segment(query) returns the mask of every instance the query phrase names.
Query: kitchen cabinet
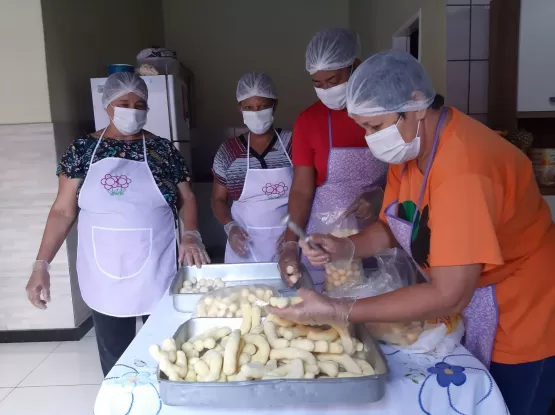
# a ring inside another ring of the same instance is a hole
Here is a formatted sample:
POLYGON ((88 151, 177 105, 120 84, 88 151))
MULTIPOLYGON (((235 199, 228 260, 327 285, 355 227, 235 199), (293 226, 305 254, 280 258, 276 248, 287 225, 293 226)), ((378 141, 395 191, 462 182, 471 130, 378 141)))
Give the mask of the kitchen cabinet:
POLYGON ((555 111, 555 0, 520 0, 520 26, 518 55, 517 112, 548 112, 555 111))

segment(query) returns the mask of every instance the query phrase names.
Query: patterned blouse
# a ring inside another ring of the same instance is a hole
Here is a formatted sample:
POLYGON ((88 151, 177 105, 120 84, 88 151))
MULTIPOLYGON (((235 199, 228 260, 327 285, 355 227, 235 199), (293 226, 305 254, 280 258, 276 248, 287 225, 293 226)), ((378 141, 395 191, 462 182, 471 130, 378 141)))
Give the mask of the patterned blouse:
MULTIPOLYGON (((179 194, 177 184, 190 181, 190 174, 185 161, 179 152, 169 140, 155 136, 146 136, 145 140, 147 153, 148 164, 158 187, 171 208, 177 220, 179 207, 178 208, 179 194)), ((70 178, 82 179, 77 192, 77 197, 87 173, 93 152, 98 142, 98 138, 90 134, 80 138, 76 139, 63 154, 57 169, 57 175, 63 175, 70 178)), ((136 161, 144 161, 143 143, 141 139, 128 141, 109 138, 104 137, 95 154, 93 163, 107 157, 119 157, 136 161)))

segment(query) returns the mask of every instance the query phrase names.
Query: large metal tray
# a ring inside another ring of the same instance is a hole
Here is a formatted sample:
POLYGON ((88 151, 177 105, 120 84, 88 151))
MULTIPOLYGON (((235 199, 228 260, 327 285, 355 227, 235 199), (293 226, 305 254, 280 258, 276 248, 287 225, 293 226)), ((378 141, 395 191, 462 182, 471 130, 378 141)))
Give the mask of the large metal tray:
MULTIPOLYGON (((165 375, 158 370, 161 400, 167 405, 178 406, 228 409, 252 409, 284 407, 288 405, 321 406, 339 404, 344 405, 358 405, 371 403, 382 399, 385 393, 386 379, 389 372, 387 362, 378 345, 363 324, 353 327, 355 336, 368 347, 367 360, 375 370, 376 375, 352 378, 317 379, 313 380, 298 379, 264 380, 222 383, 193 383, 169 381, 165 375)), ((233 329, 240 329, 241 318, 196 318, 189 320, 179 327, 174 336, 178 347, 193 336, 215 327, 229 327, 233 329)))
MULTIPOLYGON (((182 286, 184 281, 193 277, 198 278, 209 278, 213 279, 220 278, 229 286, 261 284, 266 285, 277 290, 281 295, 286 296, 294 295, 295 290, 286 286, 281 279, 278 263, 242 263, 240 264, 211 264, 202 266, 202 268, 190 267, 183 267, 179 269, 170 288, 170 294, 173 298, 173 304, 175 309, 180 312, 189 313, 196 311, 196 305, 199 300, 204 294, 180 294, 179 291, 182 286)), ((301 265, 301 278, 299 281, 300 286, 309 289, 316 289, 309 274, 305 267, 301 265)))

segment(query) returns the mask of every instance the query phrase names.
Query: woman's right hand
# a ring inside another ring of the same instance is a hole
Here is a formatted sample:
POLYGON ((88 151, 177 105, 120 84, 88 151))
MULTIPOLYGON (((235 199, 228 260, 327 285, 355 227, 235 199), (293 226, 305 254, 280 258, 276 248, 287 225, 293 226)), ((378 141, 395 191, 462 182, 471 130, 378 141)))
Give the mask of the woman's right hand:
POLYGON ((300 241, 299 244, 304 254, 313 266, 321 267, 330 262, 343 261, 349 262, 353 259, 355 247, 352 241, 347 238, 340 238, 329 235, 320 235, 316 234, 310 236, 310 241, 317 246, 316 249, 311 248, 306 241, 300 241))
POLYGON ((50 275, 48 271, 48 264, 44 261, 37 261, 33 267, 33 271, 26 286, 26 290, 29 301, 36 307, 40 309, 47 309, 47 303, 51 302, 50 293, 50 275))
POLYGON ((248 239, 249 237, 246 231, 239 226, 236 222, 229 222, 224 228, 228 236, 228 241, 231 247, 235 253, 244 258, 248 256, 250 250, 248 244, 248 239))

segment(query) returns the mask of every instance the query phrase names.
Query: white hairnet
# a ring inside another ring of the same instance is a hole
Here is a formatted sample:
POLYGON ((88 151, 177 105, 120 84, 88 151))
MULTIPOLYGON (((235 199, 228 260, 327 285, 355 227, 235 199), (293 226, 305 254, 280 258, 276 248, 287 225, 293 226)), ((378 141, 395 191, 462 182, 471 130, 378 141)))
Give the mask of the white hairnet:
POLYGON ((113 74, 108 77, 104 86, 103 90, 102 103, 105 109, 110 103, 129 93, 134 93, 146 101, 148 100, 148 90, 146 84, 142 78, 135 73, 125 72, 119 72, 113 74))
POLYGON ((347 67, 353 64, 354 61, 360 54, 361 49, 359 35, 353 30, 341 28, 329 28, 319 32, 313 37, 308 46, 306 52, 306 69, 311 75, 319 71, 335 70, 347 67))
POLYGON ((272 79, 266 73, 252 72, 248 72, 242 76, 237 85, 236 94, 237 101, 240 102, 244 100, 255 96, 273 99, 277 99, 277 95, 275 89, 272 79))
POLYGON ((433 101, 436 95, 430 79, 421 63, 408 53, 396 50, 377 53, 361 64, 351 76, 347 86, 347 110, 350 115, 361 115, 368 116, 421 110, 429 107, 433 101))

